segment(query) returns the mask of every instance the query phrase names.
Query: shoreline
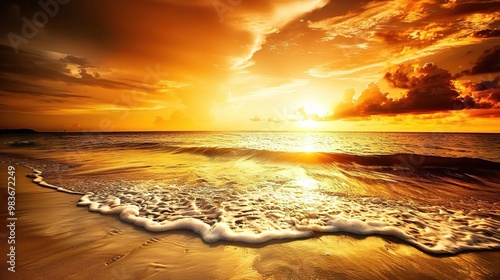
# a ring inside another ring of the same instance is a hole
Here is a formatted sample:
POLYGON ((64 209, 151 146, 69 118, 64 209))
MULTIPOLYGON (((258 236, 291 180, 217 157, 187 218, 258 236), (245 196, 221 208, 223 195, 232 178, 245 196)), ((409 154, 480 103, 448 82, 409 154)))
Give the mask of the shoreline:
MULTIPOLYGON (((6 262, 2 261, 2 274, 7 273, 9 279, 41 279, 46 277, 81 279, 97 278, 118 279, 200 279, 287 279, 334 278, 365 279, 369 278, 412 279, 434 278, 445 279, 492 279, 500 277, 500 251, 488 251, 466 252, 455 255, 430 255, 392 238, 377 236, 358 236, 350 234, 317 234, 311 238, 294 240, 277 240, 259 244, 228 242, 204 243, 198 235, 186 230, 155 233, 125 222, 114 215, 104 215, 97 213, 89 213, 87 207, 76 207, 81 195, 65 193, 39 186, 26 177, 32 170, 16 165, 16 273, 7 271, 6 262)), ((0 163, 0 181, 7 182, 7 164, 0 163)), ((3 241, 0 252, 5 260, 9 249, 3 241)), ((7 201, 6 184, 2 182, 2 201, 7 201)), ((4 230, 6 219, 6 206, 0 212, 4 230)), ((2 229, 2 237, 6 235, 2 229)))

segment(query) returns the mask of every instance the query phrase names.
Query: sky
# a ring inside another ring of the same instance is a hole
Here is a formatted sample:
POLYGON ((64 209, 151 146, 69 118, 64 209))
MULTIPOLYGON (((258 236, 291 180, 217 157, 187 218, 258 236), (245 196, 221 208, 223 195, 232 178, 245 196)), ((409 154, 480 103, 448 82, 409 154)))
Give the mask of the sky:
POLYGON ((7 0, 0 2, 0 128, 30 128, 41 131, 73 131, 78 132, 192 130, 243 130, 276 131, 281 130, 368 131, 500 132, 500 5, 498 1, 478 0, 395 0, 389 1, 349 0, 128 0, 116 1, 78 0, 7 0))

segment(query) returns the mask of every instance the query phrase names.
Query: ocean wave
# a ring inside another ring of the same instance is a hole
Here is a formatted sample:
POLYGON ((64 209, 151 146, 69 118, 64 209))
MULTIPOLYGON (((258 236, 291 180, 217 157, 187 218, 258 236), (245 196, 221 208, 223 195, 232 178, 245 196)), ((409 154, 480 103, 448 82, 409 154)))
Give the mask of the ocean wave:
POLYGON ((473 169, 500 170, 500 163, 477 158, 457 157, 444 157, 427 155, 411 154, 402 154, 358 155, 342 153, 315 152, 293 152, 262 150, 238 148, 202 147, 182 147, 168 146, 162 148, 167 151, 174 153, 186 153, 211 157, 229 157, 275 161, 282 162, 301 163, 324 164, 336 163, 339 164, 355 164, 365 166, 383 166, 381 167, 395 166, 406 167, 410 169, 416 169, 430 167, 473 169))
MULTIPOLYGON (((86 137, 71 136, 72 141, 64 141, 63 143, 47 145, 38 145, 33 141, 10 141, 8 146, 34 146, 39 149, 48 149, 55 152, 57 151, 77 153, 84 153, 88 151, 103 151, 110 152, 115 151, 140 150, 141 152, 158 154, 163 153, 197 155, 210 158, 247 159, 284 163, 325 164, 352 164, 370 167, 400 167, 413 170, 418 170, 428 168, 441 168, 471 170, 500 170, 500 162, 491 160, 499 157, 493 153, 491 157, 484 156, 476 158, 469 156, 462 156, 436 155, 431 152, 444 148, 436 145, 431 147, 427 145, 425 151, 418 151, 414 153, 400 152, 395 148, 386 152, 376 153, 361 149, 352 153, 347 150, 334 151, 322 144, 319 151, 300 151, 300 147, 295 147, 293 143, 273 146, 267 143, 268 148, 260 148, 249 142, 240 147, 234 143, 222 143, 218 145, 200 145, 178 139, 149 139, 141 141, 135 140, 132 134, 129 139, 118 138, 107 135, 93 135, 86 137)), ((454 150, 461 152, 456 155, 467 155, 466 151, 460 150, 454 150)), ((295 140, 298 146, 302 142, 295 140)), ((288 141, 284 139, 279 141, 288 141)))
POLYGON ((22 140, 24 141, 12 141, 8 143, 10 145, 8 146, 17 147, 23 147, 30 146, 34 146, 37 144, 33 141, 26 141, 22 140))
POLYGON ((93 149, 99 148, 106 149, 133 149, 148 150, 152 152, 164 152, 176 154, 184 154, 199 155, 211 158, 223 157, 227 158, 250 159, 262 161, 267 161, 314 164, 354 164, 364 166, 371 166, 388 167, 392 166, 403 167, 410 169, 433 168, 473 169, 492 170, 500 170, 500 163, 479 158, 459 157, 447 157, 431 155, 413 154, 407 153, 385 154, 357 154, 324 152, 320 151, 310 152, 300 152, 252 149, 248 148, 201 146, 176 146, 169 143, 153 142, 130 142, 98 143, 92 146, 93 149))

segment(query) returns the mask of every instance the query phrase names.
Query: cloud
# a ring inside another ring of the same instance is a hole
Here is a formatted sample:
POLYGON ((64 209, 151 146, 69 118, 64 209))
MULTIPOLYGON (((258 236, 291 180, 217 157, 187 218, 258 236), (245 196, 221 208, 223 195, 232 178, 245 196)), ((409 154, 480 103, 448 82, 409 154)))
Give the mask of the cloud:
POLYGON ((255 117, 250 118, 250 121, 255 122, 259 122, 263 120, 259 117, 257 116, 253 116, 255 117))
POLYGON ((458 76, 463 75, 473 75, 489 73, 495 73, 500 72, 500 46, 496 46, 492 48, 485 50, 481 56, 477 59, 473 67, 469 70, 461 72, 458 76))
POLYGON ((89 64, 86 59, 68 55, 60 59, 41 51, 32 51, 22 50, 17 54, 9 47, 5 45, 0 45, 0 61, 3 61, 0 65, 0 90, 9 91, 4 85, 15 84, 23 80, 25 85, 39 86, 40 81, 63 82, 69 84, 91 86, 106 88, 130 90, 140 84, 138 80, 136 84, 100 78, 100 74, 96 72, 92 74, 87 73, 87 68, 89 64), (78 77, 73 75, 69 67, 69 63, 73 63, 78 65, 78 77))
POLYGON ((78 65, 82 67, 89 67, 91 66, 87 59, 79 57, 72 55, 68 55, 63 58, 60 60, 69 63, 77 64, 78 65))
MULTIPOLYGON (((476 110, 495 110, 500 108, 500 76, 490 81, 483 81, 479 82, 459 80, 449 71, 439 67, 433 63, 426 63, 421 66, 400 65, 392 71, 387 72, 383 78, 392 88, 403 90, 398 98, 390 97, 388 92, 383 92, 376 83, 369 83, 357 98, 354 88, 345 90, 341 100, 332 106, 332 114, 325 115, 309 114, 304 107, 299 107, 295 112, 294 117, 286 120, 292 122, 305 120, 322 121, 330 121, 342 119, 358 120, 375 116, 419 115, 448 116, 446 112, 465 110, 469 111, 476 110)), ((482 61, 489 58, 493 51, 488 49, 478 61, 477 65, 482 65, 482 61)), ((262 120, 256 117, 251 119, 253 121, 262 120)), ((488 113, 482 113, 485 117, 488 113)), ((481 115, 476 112, 476 116, 481 115)))
POLYGON ((255 53, 259 51, 266 42, 267 37, 279 32, 279 29, 284 27, 292 21, 301 16, 317 9, 324 7, 329 2, 326 0, 309 0, 305 1, 248 1, 244 2, 229 13, 224 18, 231 26, 249 33, 253 40, 244 46, 245 52, 231 59, 232 64, 231 68, 234 70, 241 70, 254 65, 253 57, 255 53))
POLYGON ((500 107, 500 75, 491 80, 484 80, 480 82, 462 81, 457 81, 456 85, 464 89, 462 91, 470 92, 476 101, 480 103, 488 103, 493 105, 493 107, 500 107))
POLYGON ((309 23, 309 27, 313 29, 318 29, 326 31, 327 35, 322 40, 333 40, 336 36, 351 37, 356 35, 359 36, 363 36, 363 33, 377 25, 385 23, 402 14, 402 12, 397 3, 389 2, 386 1, 382 2, 372 1, 354 12, 343 15, 339 15, 317 21, 311 22, 309 23))
POLYGON ((80 76, 80 78, 85 79, 93 79, 98 77, 100 75, 96 72, 93 76, 92 74, 88 74, 86 69, 83 67, 79 67, 78 70, 78 72, 80 76))
POLYGON ((116 114, 117 110, 149 109, 164 106, 165 102, 159 105, 156 101, 150 98, 146 100, 145 95, 150 95, 153 88, 145 85, 142 81, 131 79, 120 79, 113 77, 113 71, 103 70, 104 74, 99 74, 100 68, 90 63, 88 59, 71 55, 40 50, 21 50, 16 54, 10 47, 0 44, 0 91, 3 101, 10 106, 2 110, 12 112, 19 112, 45 114, 92 114, 98 111, 116 114), (18 102, 20 99, 29 100, 29 103, 18 102))
POLYGON ((453 110, 472 107, 465 102, 453 85, 452 80, 452 74, 448 71, 437 66, 431 63, 427 63, 420 67, 415 67, 413 75, 406 74, 406 67, 401 66, 393 73, 387 72, 384 77, 387 82, 394 87, 398 88, 405 89, 405 96, 395 101, 391 109, 397 113, 418 112, 428 112, 446 110, 453 110))
POLYGON ((497 89, 496 91, 491 93, 489 97, 489 99, 491 102, 500 103, 500 91, 498 86, 497 85, 497 89))
POLYGON ((407 36, 404 35, 406 34, 396 30, 390 30, 388 31, 375 31, 373 34, 371 39, 379 41, 390 44, 396 44, 403 43, 407 41, 407 36))
POLYGON ((304 116, 305 112, 298 109, 304 119, 311 119, 323 121, 328 121, 346 118, 363 117, 378 115, 422 114, 469 109, 487 109, 500 107, 500 90, 499 86, 500 76, 493 80, 476 83, 470 82, 467 87, 463 87, 464 91, 459 91, 455 86, 454 76, 447 70, 443 69, 432 63, 427 63, 422 66, 418 66, 413 69, 407 66, 401 65, 394 71, 385 73, 384 78, 392 87, 404 90, 400 98, 390 98, 388 92, 382 92, 377 84, 371 82, 361 93, 359 97, 355 99, 355 92, 352 88, 345 91, 341 101, 333 105, 333 115, 310 117, 312 116, 304 116))
POLYGON ((333 120, 345 118, 369 116, 371 115, 386 114, 390 113, 389 108, 394 100, 387 97, 389 93, 382 93, 379 88, 375 83, 370 83, 357 99, 353 98, 355 93, 353 89, 350 89, 345 91, 341 102, 334 104, 333 109, 334 113, 331 115, 323 117, 322 120, 333 120))
POLYGON ((497 1, 491 0, 492 1, 485 0, 487 1, 461 1, 457 5, 457 1, 450 1, 450 5, 441 5, 445 8, 445 15, 452 16, 456 16, 474 14, 491 14, 500 11, 500 8, 497 1))
POLYGON ((322 78, 341 77, 350 76, 354 74, 360 76, 366 73, 366 71, 372 70, 384 66, 387 62, 381 62, 370 64, 366 64, 362 66, 358 67, 350 67, 347 69, 345 69, 334 62, 335 63, 328 63, 319 65, 314 68, 307 70, 306 73, 313 77, 322 78))
POLYGON ((473 35, 474 37, 483 38, 488 38, 499 37, 500 35, 500 29, 486 29, 475 32, 473 35))
POLYGON ((500 14, 497 1, 455 1, 453 5, 443 5, 442 1, 432 0, 395 0, 393 1, 353 1, 350 11, 340 15, 331 12, 332 16, 309 21, 308 25, 313 31, 323 31, 323 37, 318 40, 332 42, 330 55, 333 59, 328 63, 312 67, 306 72, 315 77, 330 77, 340 75, 351 75, 351 69, 362 69, 367 66, 367 60, 376 67, 381 63, 399 64, 439 54, 445 55, 454 52, 454 48, 477 44, 491 37, 498 35, 496 19, 500 14), (349 49, 342 48, 344 39, 348 38, 353 42, 348 42, 349 49), (363 45, 363 49, 355 47, 363 45))

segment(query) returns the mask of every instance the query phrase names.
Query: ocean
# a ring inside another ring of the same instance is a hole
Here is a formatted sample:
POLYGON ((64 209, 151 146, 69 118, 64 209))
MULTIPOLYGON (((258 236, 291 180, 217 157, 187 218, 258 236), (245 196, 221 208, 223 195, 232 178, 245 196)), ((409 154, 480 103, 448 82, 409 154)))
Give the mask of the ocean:
POLYGON ((464 251, 500 249, 500 134, 436 133, 288 132, 126 132, 120 133, 42 133, 2 135, 0 143, 0 162, 15 163, 32 168, 34 181, 42 186, 53 187, 61 191, 80 193, 82 197, 78 205, 103 214, 111 214, 150 231, 158 232, 185 229, 194 231, 207 243, 225 240, 246 243, 263 243, 269 240, 307 238, 322 233, 393 236, 425 252, 435 254, 453 254, 464 251))

